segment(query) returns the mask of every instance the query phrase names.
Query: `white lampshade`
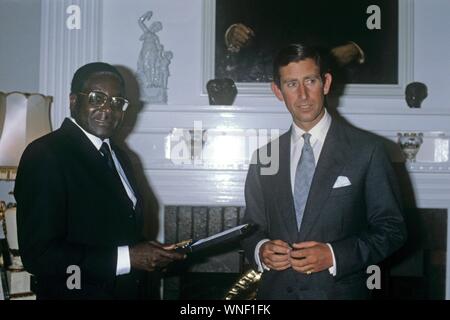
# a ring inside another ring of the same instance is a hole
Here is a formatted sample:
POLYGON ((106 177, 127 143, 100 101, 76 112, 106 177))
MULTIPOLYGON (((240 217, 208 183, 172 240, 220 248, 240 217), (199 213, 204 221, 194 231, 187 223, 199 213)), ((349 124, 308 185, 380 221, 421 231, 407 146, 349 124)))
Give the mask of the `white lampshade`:
POLYGON ((16 92, 6 93, 0 92, 0 167, 17 167, 21 156, 27 145, 34 140, 50 132, 51 132, 50 115, 50 105, 52 101, 52 97, 39 94, 32 94, 16 92))

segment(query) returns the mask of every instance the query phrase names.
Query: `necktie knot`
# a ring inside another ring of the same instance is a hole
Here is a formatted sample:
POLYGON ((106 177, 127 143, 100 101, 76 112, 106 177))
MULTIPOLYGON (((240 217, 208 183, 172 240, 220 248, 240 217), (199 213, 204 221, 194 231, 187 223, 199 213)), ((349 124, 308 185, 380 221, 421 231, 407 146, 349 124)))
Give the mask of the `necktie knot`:
POLYGON ((307 133, 304 133, 302 136, 306 145, 310 146, 310 142, 311 134, 307 133))

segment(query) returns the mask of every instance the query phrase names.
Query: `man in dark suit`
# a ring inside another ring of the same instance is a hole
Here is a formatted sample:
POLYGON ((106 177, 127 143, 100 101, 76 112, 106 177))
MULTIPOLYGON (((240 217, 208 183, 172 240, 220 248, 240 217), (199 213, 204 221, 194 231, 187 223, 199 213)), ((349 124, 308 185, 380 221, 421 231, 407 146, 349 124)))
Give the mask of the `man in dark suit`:
POLYGON ((332 80, 324 58, 316 49, 298 44, 293 44, 282 49, 275 58, 272 90, 279 100, 284 101, 294 120, 290 130, 257 152, 257 156, 250 166, 245 187, 246 209, 245 222, 258 226, 256 231, 242 242, 248 260, 263 273, 258 293, 260 299, 363 299, 370 297, 366 284, 367 277, 366 268, 370 265, 377 264, 403 245, 406 235, 398 187, 389 159, 384 150, 382 141, 373 135, 359 130, 332 118, 325 108, 325 96, 329 92, 332 80), (272 163, 278 160, 279 168, 275 174, 267 174, 258 158, 271 153, 272 163))
POLYGON ((19 165, 14 194, 17 201, 18 236, 21 256, 26 269, 36 277, 36 291, 38 299, 125 299, 142 298, 145 291, 145 272, 163 268, 174 259, 182 259, 184 255, 174 252, 172 246, 164 246, 155 241, 144 241, 142 234, 143 220, 142 199, 127 157, 109 140, 117 130, 129 102, 125 99, 124 81, 118 70, 109 64, 97 62, 86 65, 77 70, 72 81, 70 99, 71 118, 66 118, 59 129, 31 143, 24 152, 19 165))

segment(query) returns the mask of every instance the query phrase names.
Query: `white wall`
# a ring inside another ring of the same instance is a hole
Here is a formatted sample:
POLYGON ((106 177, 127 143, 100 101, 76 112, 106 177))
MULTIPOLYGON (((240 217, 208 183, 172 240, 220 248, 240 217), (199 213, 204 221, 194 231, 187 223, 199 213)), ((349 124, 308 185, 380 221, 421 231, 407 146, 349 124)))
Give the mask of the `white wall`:
POLYGON ((449 17, 450 9, 450 1, 446 0, 435 0, 421 1, 415 0, 415 18, 414 31, 415 35, 414 44, 414 51, 415 59, 414 68, 415 80, 427 83, 429 96, 424 102, 424 108, 430 109, 439 108, 450 110, 450 42, 448 38, 448 33, 450 29, 450 21, 449 17))
POLYGON ((38 92, 39 86, 39 60, 40 44, 41 0, 0 0, 0 91, 6 92, 13 91, 20 91, 33 93, 38 92))
POLYGON ((102 56, 103 60, 115 64, 120 64, 136 71, 137 60, 142 43, 138 38, 143 34, 137 22, 139 17, 149 10, 153 11, 153 16, 149 23, 160 20, 163 24, 163 30, 158 33, 161 43, 166 50, 171 50, 174 54, 170 67, 171 76, 169 78, 169 104, 208 104, 207 97, 200 97, 201 89, 201 74, 202 32, 201 28, 202 18, 202 0, 192 0, 188 1, 178 0, 165 1, 161 0, 133 0, 124 2, 120 0, 108 0, 103 3, 104 10, 103 19, 103 49, 102 56))

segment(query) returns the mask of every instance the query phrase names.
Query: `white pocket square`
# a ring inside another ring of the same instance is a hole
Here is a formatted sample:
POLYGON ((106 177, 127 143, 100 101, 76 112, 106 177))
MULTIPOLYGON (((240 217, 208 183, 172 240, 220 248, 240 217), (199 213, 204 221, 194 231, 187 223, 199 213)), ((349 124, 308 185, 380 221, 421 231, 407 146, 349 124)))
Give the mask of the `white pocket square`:
POLYGON ((349 186, 351 185, 351 183, 347 176, 338 176, 333 186, 333 189, 338 188, 349 186))

